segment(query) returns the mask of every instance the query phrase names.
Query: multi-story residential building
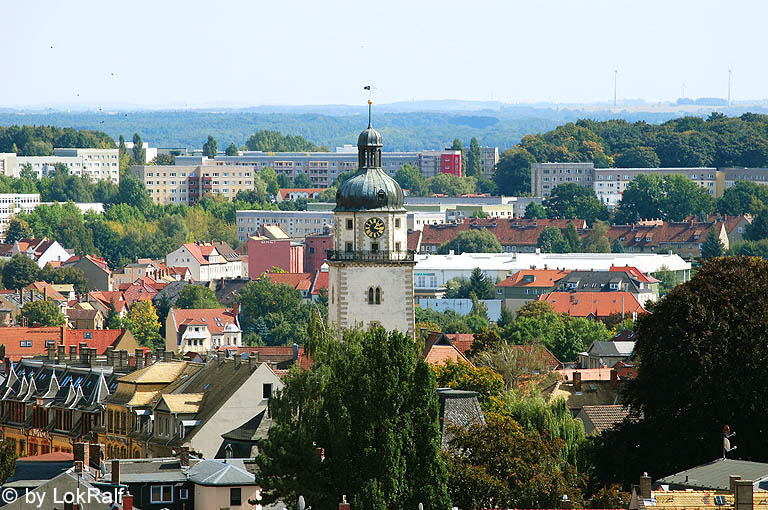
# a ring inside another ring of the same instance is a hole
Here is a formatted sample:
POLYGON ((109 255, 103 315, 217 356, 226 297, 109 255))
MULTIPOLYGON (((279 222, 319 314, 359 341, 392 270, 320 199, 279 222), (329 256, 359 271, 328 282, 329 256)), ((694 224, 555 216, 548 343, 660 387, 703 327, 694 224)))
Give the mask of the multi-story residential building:
POLYGON ((521 307, 533 301, 538 300, 539 296, 549 293, 555 289, 556 281, 567 275, 570 271, 557 269, 525 269, 516 272, 496 285, 496 298, 502 300, 503 307, 508 311, 514 313, 521 307))
POLYGON ((222 167, 217 167, 181 165, 141 165, 131 167, 132 175, 144 183, 151 197, 155 203, 166 204, 172 203, 187 204, 193 204, 197 202, 207 193, 219 194, 232 201, 240 191, 252 190, 254 185, 254 166, 245 167, 229 165, 222 167))
POLYGON ((206 353, 222 347, 238 347, 242 345, 242 334, 237 315, 237 307, 232 310, 228 310, 224 308, 208 309, 170 309, 166 322, 166 350, 174 352, 195 352, 206 353))
POLYGON ((696 167, 698 168, 594 168, 593 173, 593 189, 600 200, 608 206, 615 206, 620 201, 623 192, 633 179, 639 175, 682 175, 700 186, 713 196, 721 196, 724 190, 717 187, 718 175, 718 170, 714 168, 696 167))
POLYGON ((4 234, 7 229, 10 218, 15 215, 21 213, 30 214, 40 203, 40 194, 27 194, 5 193, 0 195, 0 236, 4 237, 4 234))
POLYGON ((480 146, 481 156, 481 160, 482 176, 487 179, 491 179, 494 173, 499 160, 499 152, 498 147, 494 147, 480 146))
POLYGON ((648 301, 655 302, 659 299, 658 281, 654 279, 650 281, 643 275, 635 275, 631 272, 610 270, 612 271, 572 271, 558 279, 555 283, 555 290, 569 292, 630 292, 642 305, 648 301))
POLYGON ((57 163, 65 165, 68 169, 70 174, 81 176, 87 176, 94 180, 109 180, 119 184, 119 162, 118 149, 76 148, 55 148, 53 156, 18 156, 13 153, 0 153, 0 169, 3 175, 19 177, 22 169, 27 164, 31 165, 39 178, 53 172, 57 163))
POLYGON ((262 225, 277 225, 292 238, 302 238, 309 234, 323 233, 325 228, 333 226, 333 213, 329 211, 296 211, 252 210, 237 210, 236 215, 237 234, 240 241, 245 241, 247 237, 258 231, 262 225))
POLYGON ((166 256, 166 266, 171 267, 188 267, 193 281, 210 281, 224 278, 228 279, 239 278, 243 277, 243 261, 240 255, 233 250, 227 242, 219 242, 209 243, 200 242, 196 243, 187 243, 166 256))
POLYGON ((670 251, 688 259, 700 257, 702 246, 710 230, 714 228, 717 235, 726 249, 731 245, 726 224, 721 221, 706 221, 702 222, 693 220, 684 222, 664 222, 660 220, 653 220, 649 221, 643 221, 630 225, 612 225, 606 234, 611 245, 617 241, 623 245, 625 252, 632 253, 653 253, 670 251))
POLYGON ((422 176, 426 178, 433 177, 442 173, 454 175, 461 177, 463 173, 461 157, 461 150, 447 150, 429 151, 422 151, 418 153, 418 163, 422 176))
POLYGON ((537 197, 548 197, 553 187, 570 182, 586 187, 592 188, 594 165, 590 161, 589 163, 531 163, 531 190, 533 195, 537 197))

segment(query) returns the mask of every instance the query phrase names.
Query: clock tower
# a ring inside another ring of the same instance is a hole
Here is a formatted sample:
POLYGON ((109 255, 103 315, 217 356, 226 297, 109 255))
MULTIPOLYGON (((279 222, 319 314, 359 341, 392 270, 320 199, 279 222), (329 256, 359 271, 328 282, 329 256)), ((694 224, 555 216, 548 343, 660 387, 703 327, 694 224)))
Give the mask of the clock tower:
POLYGON ((407 249, 407 225, 403 191, 396 181, 381 169, 382 136, 372 126, 369 100, 369 126, 358 137, 359 170, 337 190, 334 214, 334 249, 328 252, 329 280, 329 323, 345 328, 378 324, 389 330, 395 330, 414 335, 414 282, 413 278, 414 254, 407 249))

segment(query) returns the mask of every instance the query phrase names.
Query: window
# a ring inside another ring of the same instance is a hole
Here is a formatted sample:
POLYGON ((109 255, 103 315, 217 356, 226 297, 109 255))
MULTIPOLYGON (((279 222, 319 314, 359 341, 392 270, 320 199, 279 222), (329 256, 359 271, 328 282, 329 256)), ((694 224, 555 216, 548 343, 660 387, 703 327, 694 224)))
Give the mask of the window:
POLYGON ((188 489, 184 488, 181 488, 179 491, 179 499, 182 500, 187 500, 188 498, 188 489))
POLYGON ((378 243, 372 243, 371 246, 371 251, 374 252, 378 252, 379 247, 378 243))
POLYGON ((22 340, 24 341, 20 341, 20 347, 32 347, 32 341, 30 340, 22 340))
POLYGON ((272 384, 270 383, 264 383, 262 386, 262 397, 265 401, 266 400, 270 399, 272 394, 272 384))
POLYGON ((400 218, 396 218, 395 221, 395 226, 396 228, 400 228, 401 224, 401 222, 400 218))
POLYGON ((352 252, 353 250, 353 243, 351 242, 347 242, 346 245, 346 252, 352 252))
POLYGON ((230 506, 240 506, 242 501, 241 496, 241 488, 236 487, 234 488, 230 488, 230 506))
POLYGON ((162 485, 160 486, 152 486, 150 493, 150 503, 169 503, 173 502, 172 493, 172 485, 162 485))
POLYGON ((381 289, 377 287, 375 290, 375 302, 376 304, 380 304, 381 302, 381 289))
POLYGON ((92 332, 88 331, 86 332, 84 332, 84 338, 87 339, 92 339, 92 332))
POLYGON ((353 220, 351 219, 347 219, 347 229, 349 230, 353 229, 353 220))

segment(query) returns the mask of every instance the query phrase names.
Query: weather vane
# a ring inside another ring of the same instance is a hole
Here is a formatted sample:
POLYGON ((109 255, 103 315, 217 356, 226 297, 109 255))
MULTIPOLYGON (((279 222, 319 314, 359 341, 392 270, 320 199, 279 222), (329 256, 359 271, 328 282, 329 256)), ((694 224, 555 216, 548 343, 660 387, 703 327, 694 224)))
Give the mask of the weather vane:
POLYGON ((369 122, 369 126, 367 127, 371 128, 372 126, 372 111, 371 113, 372 105, 372 90, 376 89, 370 84, 369 84, 364 86, 364 90, 367 90, 369 94, 368 103, 369 122))

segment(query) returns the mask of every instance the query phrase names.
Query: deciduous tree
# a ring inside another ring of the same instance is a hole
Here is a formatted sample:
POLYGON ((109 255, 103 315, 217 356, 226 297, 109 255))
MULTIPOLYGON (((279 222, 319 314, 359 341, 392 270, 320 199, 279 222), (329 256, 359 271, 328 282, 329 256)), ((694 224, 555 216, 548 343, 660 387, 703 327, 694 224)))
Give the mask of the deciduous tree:
POLYGON ((202 285, 188 285, 183 288, 174 304, 175 308, 190 309, 206 309, 221 308, 221 304, 217 300, 213 291, 206 286, 202 285))
POLYGON ((459 232, 455 238, 441 245, 438 249, 438 254, 448 254, 452 249, 456 255, 466 252, 473 253, 501 253, 502 249, 501 245, 495 235, 486 229, 475 229, 459 232))
POLYGON ((124 320, 125 325, 130 329, 137 342, 141 345, 155 349, 164 345, 164 341, 160 334, 160 325, 157 313, 151 301, 149 300, 138 300, 133 303, 129 309, 127 315, 124 320))
POLYGON ((15 254, 3 267, 3 282, 6 289, 19 289, 25 287, 36 280, 40 268, 37 265, 34 261, 22 254, 15 254))

